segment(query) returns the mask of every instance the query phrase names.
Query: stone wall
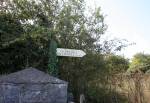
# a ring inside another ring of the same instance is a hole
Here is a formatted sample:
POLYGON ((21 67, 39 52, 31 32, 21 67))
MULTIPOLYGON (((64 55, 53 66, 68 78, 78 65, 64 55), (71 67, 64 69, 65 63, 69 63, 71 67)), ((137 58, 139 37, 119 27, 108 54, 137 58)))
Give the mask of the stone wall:
POLYGON ((67 103, 67 85, 65 84, 52 84, 50 83, 36 84, 29 83, 25 84, 21 84, 7 83, 1 83, 0 86, 0 103, 67 103))

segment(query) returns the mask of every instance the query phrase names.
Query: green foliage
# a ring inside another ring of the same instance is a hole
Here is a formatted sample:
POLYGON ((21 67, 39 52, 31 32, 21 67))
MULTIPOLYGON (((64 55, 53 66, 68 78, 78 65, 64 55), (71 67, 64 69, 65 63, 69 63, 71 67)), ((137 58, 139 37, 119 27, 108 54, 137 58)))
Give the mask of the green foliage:
MULTIPOLYGON (((79 94, 83 93, 87 95, 91 94, 91 93, 94 88, 92 87, 96 86, 100 81, 103 85, 105 82, 105 78, 104 78, 106 73, 105 68, 105 64, 104 60, 103 55, 102 55, 98 53, 92 54, 94 53, 88 53, 87 56, 86 56, 82 58, 59 58, 59 64, 64 66, 60 66, 61 77, 69 82, 70 90, 71 91, 73 91, 75 97, 78 98, 79 94), (91 87, 90 84, 93 83, 93 84, 91 87), (95 83, 96 81, 97 83, 97 84, 95 83)), ((98 91, 95 93, 97 94, 101 93, 98 91)), ((92 95, 88 96, 91 97, 91 96, 92 95)), ((100 95, 104 94, 101 92, 103 94, 100 95)))
POLYGON ((132 63, 131 61, 130 67, 128 71, 133 71, 140 70, 144 72, 145 72, 150 69, 150 55, 148 54, 141 53, 137 53, 137 55, 136 53, 132 59, 132 63))
MULTIPOLYGON (((85 77, 90 77, 90 75, 91 75, 92 78, 89 79, 87 89, 88 103, 112 103, 115 98, 113 97, 116 96, 117 101, 121 103, 125 103, 126 100, 124 96, 123 98, 119 93, 117 93, 114 89, 112 85, 114 84, 111 84, 109 78, 110 76, 115 74, 122 73, 126 72, 126 71, 129 67, 129 60, 124 58, 124 57, 112 54, 109 54, 105 55, 101 55, 101 58, 97 55, 93 56, 95 60, 94 60, 96 65, 95 66, 97 66, 98 70, 95 70, 95 73, 89 72, 88 76, 85 77), (98 64, 100 64, 96 62, 100 61, 101 60, 101 65, 97 65, 98 64), (100 59, 95 59, 95 58, 99 58, 100 59), (90 74, 95 74, 93 75, 90 74)), ((92 60, 91 63, 93 63, 92 60)), ((90 63, 89 65, 91 65, 90 63)), ((97 67, 93 67, 95 68, 97 67)))
POLYGON ((23 33, 23 29, 21 24, 18 19, 14 17, 9 13, 5 13, 1 11, 0 14, 0 34, 1 38, 0 42, 0 46, 2 46, 6 45, 11 42, 15 40, 16 40, 16 38, 20 37, 21 33, 23 33))
MULTIPOLYGON (((24 69, 26 67, 32 67, 30 66, 34 67, 46 69, 48 67, 46 66, 48 61, 47 52, 44 50, 47 50, 47 46, 41 47, 41 45, 37 44, 37 42, 42 41, 44 40, 36 39, 27 38, 23 40, 19 40, 14 43, 12 43, 8 46, 4 47, 0 49, 0 64, 1 68, 0 69, 1 73, 3 73, 8 72, 6 73, 12 72, 19 71, 17 70, 24 69), (33 59, 34 57, 34 61, 33 59)), ((44 45, 44 42, 43 43, 44 45)))
MULTIPOLYGON (((93 12, 88 12, 88 16, 86 13, 84 0, 67 0, 63 1, 55 0, 38 0, 38 2, 35 0, 10 0, 5 1, 6 7, 2 10, 0 10, 0 32, 1 36, 0 53, 0 73, 6 73, 13 72, 30 66, 38 68, 42 68, 43 71, 48 71, 47 68, 52 72, 56 73, 58 71, 55 71, 56 65, 54 65, 56 60, 56 55, 51 55, 56 53, 56 45, 50 46, 52 43, 50 45, 51 40, 56 40, 58 47, 65 48, 82 49, 88 54, 82 58, 76 58, 58 57, 59 61, 58 60, 59 76, 63 79, 69 81, 69 89, 74 95, 77 103, 80 92, 81 93, 85 93, 89 98, 93 98, 92 101, 99 101, 95 99, 102 97, 100 96, 107 93, 97 90, 98 83, 105 84, 106 80, 105 76, 108 75, 108 70, 107 63, 102 53, 109 53, 114 52, 120 50, 124 46, 121 41, 114 40, 108 41, 108 40, 102 43, 100 41, 106 30, 107 26, 104 22, 104 18, 99 7, 94 10, 90 10, 93 12), (120 43, 116 45, 112 45, 112 44, 120 43), (53 65, 47 65, 51 63, 53 65)), ((113 71, 119 72, 126 62, 123 58, 117 57, 113 59, 108 60, 112 65, 109 66, 109 70, 113 69, 113 71), (116 64, 119 63, 116 71, 114 64, 116 64), (115 62, 111 61, 115 60, 115 62)))
POLYGON ((110 54, 111 55, 106 55, 105 58, 107 64, 108 72, 111 74, 123 73, 126 72, 129 67, 129 60, 124 58, 124 57, 118 55, 110 54))

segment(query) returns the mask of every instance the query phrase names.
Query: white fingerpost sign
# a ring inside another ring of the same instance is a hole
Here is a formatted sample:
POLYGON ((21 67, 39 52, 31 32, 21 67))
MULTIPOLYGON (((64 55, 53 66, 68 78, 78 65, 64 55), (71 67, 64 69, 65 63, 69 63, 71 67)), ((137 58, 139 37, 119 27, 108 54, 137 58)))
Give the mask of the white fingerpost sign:
POLYGON ((86 55, 86 53, 84 51, 80 50, 72 49, 58 48, 57 49, 57 56, 61 56, 72 57, 82 57, 86 55))

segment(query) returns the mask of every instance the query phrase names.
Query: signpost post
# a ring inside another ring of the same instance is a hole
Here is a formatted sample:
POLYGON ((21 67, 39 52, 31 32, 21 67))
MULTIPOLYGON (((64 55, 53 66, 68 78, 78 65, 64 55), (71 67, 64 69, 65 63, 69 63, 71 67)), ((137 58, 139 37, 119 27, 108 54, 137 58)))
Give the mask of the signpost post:
POLYGON ((48 67, 48 71, 51 75, 56 76, 58 75, 57 64, 57 53, 56 55, 57 49, 56 51, 57 47, 57 44, 55 40, 51 40, 50 43, 49 52, 49 56, 48 67))

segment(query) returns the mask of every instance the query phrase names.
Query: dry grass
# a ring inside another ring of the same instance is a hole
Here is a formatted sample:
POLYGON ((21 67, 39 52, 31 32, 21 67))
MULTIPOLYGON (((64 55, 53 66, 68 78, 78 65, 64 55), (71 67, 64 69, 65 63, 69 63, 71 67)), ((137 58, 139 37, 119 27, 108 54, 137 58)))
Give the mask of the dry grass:
POLYGON ((126 75, 115 75, 112 77, 111 77, 110 81, 111 81, 110 83, 115 91, 120 94, 125 96, 127 100, 126 99, 126 103, 150 103, 150 75, 146 74, 138 73, 134 73, 136 74, 126 75))

